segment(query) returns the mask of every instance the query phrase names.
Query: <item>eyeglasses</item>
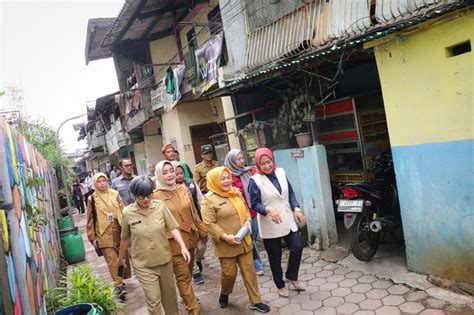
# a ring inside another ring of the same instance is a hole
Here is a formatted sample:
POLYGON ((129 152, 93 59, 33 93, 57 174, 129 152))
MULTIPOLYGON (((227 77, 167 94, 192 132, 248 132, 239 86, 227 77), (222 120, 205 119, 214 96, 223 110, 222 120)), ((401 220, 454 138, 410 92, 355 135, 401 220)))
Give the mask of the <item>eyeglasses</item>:
POLYGON ((141 201, 143 201, 145 198, 150 200, 152 198, 152 194, 150 194, 146 196, 138 196, 137 199, 141 201))

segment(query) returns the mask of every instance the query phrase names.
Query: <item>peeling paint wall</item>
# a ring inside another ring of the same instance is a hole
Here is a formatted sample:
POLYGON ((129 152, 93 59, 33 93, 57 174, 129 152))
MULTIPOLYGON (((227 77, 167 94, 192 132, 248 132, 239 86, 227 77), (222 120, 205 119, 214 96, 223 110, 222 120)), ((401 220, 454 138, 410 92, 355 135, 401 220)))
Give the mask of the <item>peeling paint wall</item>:
POLYGON ((325 147, 321 145, 317 145, 301 149, 304 157, 293 157, 291 152, 295 149, 285 150, 278 150, 274 152, 277 167, 281 167, 285 169, 287 177, 291 184, 307 220, 308 232, 309 241, 318 249, 326 249, 332 244, 337 242, 337 235, 330 183, 328 167, 325 147), (311 174, 314 176, 307 176, 311 174))
POLYGON ((473 93, 474 53, 461 45, 474 41, 474 10, 457 11, 443 18, 431 21, 393 37, 375 47, 375 54, 380 77, 399 191, 401 211, 405 237, 408 269, 418 272, 437 275, 474 284, 474 136, 473 93))

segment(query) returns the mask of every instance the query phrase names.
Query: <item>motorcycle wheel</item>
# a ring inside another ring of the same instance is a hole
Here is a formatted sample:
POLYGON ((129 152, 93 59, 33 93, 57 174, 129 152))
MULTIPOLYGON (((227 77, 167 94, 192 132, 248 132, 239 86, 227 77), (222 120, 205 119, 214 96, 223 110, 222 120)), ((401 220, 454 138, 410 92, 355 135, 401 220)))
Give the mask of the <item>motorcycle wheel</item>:
POLYGON ((362 213, 358 215, 354 223, 349 230, 349 235, 350 247, 352 252, 356 258, 362 261, 370 261, 375 254, 378 248, 381 238, 381 232, 376 233, 371 231, 369 227, 371 220, 371 213, 362 213))

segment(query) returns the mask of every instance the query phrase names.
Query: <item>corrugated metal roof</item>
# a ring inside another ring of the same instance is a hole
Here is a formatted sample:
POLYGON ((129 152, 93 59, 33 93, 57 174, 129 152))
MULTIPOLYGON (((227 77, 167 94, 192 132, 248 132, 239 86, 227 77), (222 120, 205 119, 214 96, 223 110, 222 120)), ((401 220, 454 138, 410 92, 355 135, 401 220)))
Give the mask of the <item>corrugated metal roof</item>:
MULTIPOLYGON (((413 26, 430 19, 438 17, 455 10, 462 8, 463 1, 450 0, 446 1, 439 1, 441 5, 428 10, 412 12, 408 15, 404 15, 403 19, 397 17, 397 22, 375 29, 370 29, 360 35, 347 38, 339 38, 336 40, 319 47, 314 47, 298 57, 288 61, 281 61, 274 65, 265 67, 260 70, 256 70, 244 77, 227 82, 225 86, 204 93, 204 97, 216 97, 224 95, 227 92, 234 91, 244 86, 251 86, 250 82, 264 81, 276 76, 276 72, 283 71, 296 67, 303 67, 307 64, 342 51, 385 36, 389 34, 397 32, 413 26)), ((398 2, 404 0, 376 0, 386 3, 393 1, 398 2)))
POLYGON ((349 40, 375 30, 381 29, 422 13, 429 9, 445 6, 451 4, 462 3, 462 0, 375 0, 375 5, 371 7, 371 1, 363 0, 333 0, 329 2, 325 0, 313 0, 306 3, 294 11, 252 32, 247 35, 247 46, 245 67, 248 72, 303 54, 315 48, 320 49, 330 42, 337 42, 343 40, 349 40), (375 9, 375 13, 371 13, 371 9, 375 9))

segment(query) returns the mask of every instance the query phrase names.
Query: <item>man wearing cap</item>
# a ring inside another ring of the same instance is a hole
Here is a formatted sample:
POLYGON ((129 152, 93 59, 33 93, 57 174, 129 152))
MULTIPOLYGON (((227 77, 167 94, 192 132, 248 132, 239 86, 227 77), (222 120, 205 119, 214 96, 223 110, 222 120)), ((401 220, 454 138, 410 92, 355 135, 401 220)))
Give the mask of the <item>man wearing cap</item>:
POLYGON ((180 162, 183 167, 184 171, 185 178, 193 178, 193 174, 190 167, 184 161, 180 161, 179 159, 179 155, 178 151, 170 144, 168 144, 164 146, 163 145, 162 152, 166 160, 170 161, 176 161, 180 162))
POLYGON ((213 150, 211 144, 201 145, 201 153, 202 161, 196 165, 195 169, 194 180, 198 185, 203 194, 208 193, 207 185, 206 176, 209 171, 214 168, 219 166, 218 162, 213 160, 213 150))

